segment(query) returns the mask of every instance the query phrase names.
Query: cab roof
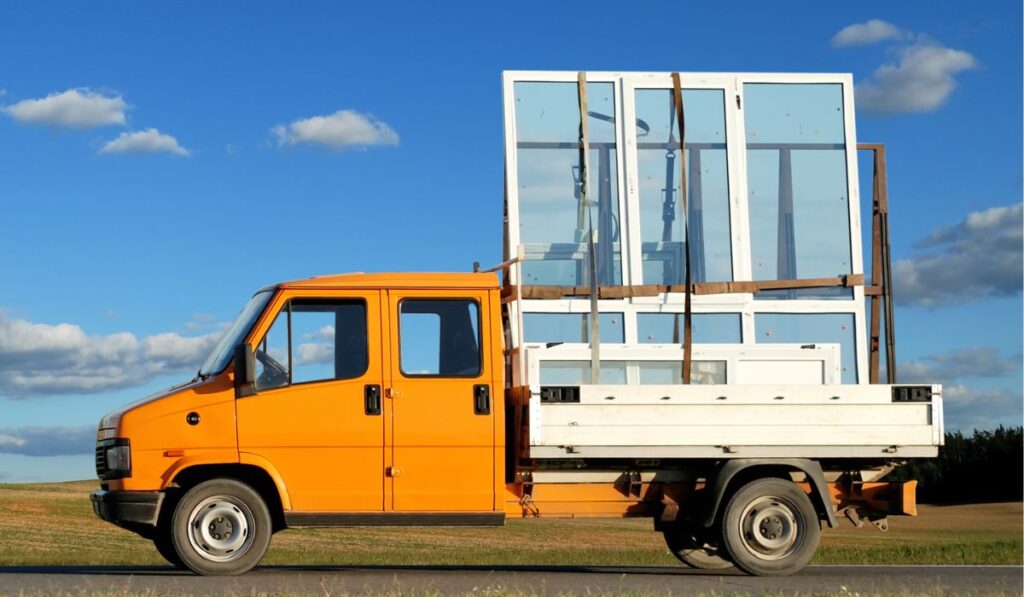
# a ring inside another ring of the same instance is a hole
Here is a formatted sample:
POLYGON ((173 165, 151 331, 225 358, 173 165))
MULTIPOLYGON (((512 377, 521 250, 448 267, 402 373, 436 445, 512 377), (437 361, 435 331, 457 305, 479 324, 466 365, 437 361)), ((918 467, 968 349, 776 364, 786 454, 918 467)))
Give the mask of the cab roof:
POLYGON ((499 281, 496 273, 399 273, 347 273, 316 276, 310 278, 283 282, 277 285, 278 288, 475 288, 492 289, 499 288, 499 281))

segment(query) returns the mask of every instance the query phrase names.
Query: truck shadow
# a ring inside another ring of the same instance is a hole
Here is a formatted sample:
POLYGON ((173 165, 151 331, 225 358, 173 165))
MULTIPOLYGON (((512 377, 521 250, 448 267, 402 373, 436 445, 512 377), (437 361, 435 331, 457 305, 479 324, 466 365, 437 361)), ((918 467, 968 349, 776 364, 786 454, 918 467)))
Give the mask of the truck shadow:
MULTIPOLYGON (((716 571, 706 571, 683 567, 661 566, 608 566, 504 565, 489 566, 479 565, 270 565, 259 566, 247 574, 276 573, 345 573, 402 572, 493 572, 516 573, 569 574, 714 576, 745 576, 742 572, 735 569, 716 571)), ((68 565, 64 566, 0 566, 0 575, 13 574, 79 575, 144 576, 197 576, 190 572, 169 566, 117 566, 68 565)))

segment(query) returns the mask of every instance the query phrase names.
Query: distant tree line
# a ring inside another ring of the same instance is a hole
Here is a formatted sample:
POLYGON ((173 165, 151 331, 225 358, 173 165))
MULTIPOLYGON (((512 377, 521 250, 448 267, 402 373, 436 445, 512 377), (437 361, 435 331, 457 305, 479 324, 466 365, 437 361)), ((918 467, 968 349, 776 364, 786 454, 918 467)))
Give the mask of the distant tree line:
POLYGON ((918 480, 918 501, 924 503, 967 503, 1017 501, 1024 499, 1024 445, 1022 427, 999 427, 992 431, 975 431, 969 436, 958 431, 945 434, 945 445, 939 449, 939 458, 914 460, 894 471, 885 479, 892 481, 918 480))

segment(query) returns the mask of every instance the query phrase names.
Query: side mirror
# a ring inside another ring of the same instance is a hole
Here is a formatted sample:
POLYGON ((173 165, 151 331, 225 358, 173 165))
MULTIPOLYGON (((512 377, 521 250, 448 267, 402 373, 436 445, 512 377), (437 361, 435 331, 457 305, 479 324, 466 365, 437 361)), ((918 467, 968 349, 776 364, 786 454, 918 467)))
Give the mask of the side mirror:
POLYGON ((254 394, 255 390, 254 386, 255 382, 256 368, 255 356, 251 345, 246 343, 236 346, 234 357, 234 383, 236 390, 236 396, 240 397, 247 396, 254 394))

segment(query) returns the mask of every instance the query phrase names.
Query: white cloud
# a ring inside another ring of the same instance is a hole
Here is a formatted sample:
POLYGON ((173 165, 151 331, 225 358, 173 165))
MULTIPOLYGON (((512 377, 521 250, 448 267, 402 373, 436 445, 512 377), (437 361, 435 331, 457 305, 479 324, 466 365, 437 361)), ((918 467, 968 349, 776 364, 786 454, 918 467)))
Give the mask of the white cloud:
POLYGON ((30 456, 50 456, 88 454, 94 452, 96 432, 94 425, 71 427, 28 427, 0 429, 0 453, 15 454, 30 456))
POLYGON ((987 389, 979 389, 957 384, 943 386, 943 398, 944 414, 947 430, 992 429, 1000 425, 1009 426, 1022 426, 1022 408, 1024 408, 1024 397, 1021 392, 1001 388, 987 389))
POLYGON ((187 369, 202 363, 205 358, 211 351, 220 337, 219 333, 208 334, 203 336, 185 337, 175 333, 162 333, 147 337, 142 340, 143 357, 149 362, 160 364, 162 368, 175 369, 187 369))
POLYGON ((864 23, 858 23, 847 26, 834 35, 831 41, 832 47, 843 47, 869 45, 885 41, 902 39, 908 36, 907 32, 888 22, 878 19, 872 19, 864 23))
POLYGON ((899 364, 899 383, 943 383, 944 416, 948 430, 992 429, 999 425, 1020 426, 1024 403, 1020 389, 1021 354, 1002 356, 996 348, 979 346, 958 349, 945 353, 926 356, 922 359, 899 364), (1001 378, 1010 380, 1014 387, 977 387, 1001 378), (966 384, 963 379, 975 381, 966 384))
POLYGON ((1024 285, 1024 203, 1009 206, 992 208, 970 213, 962 222, 937 230, 917 243, 918 254, 893 263, 894 299, 898 304, 917 305, 932 308, 945 305, 959 304, 986 297, 1012 296, 1020 294, 1024 285))
POLYGON ((287 125, 277 125, 271 130, 277 138, 279 146, 292 146, 302 144, 313 144, 320 145, 336 150, 352 147, 362 147, 395 145, 399 144, 399 136, 389 125, 368 114, 362 114, 353 110, 340 110, 334 114, 297 120, 287 125))
POLYGON ((872 77, 856 86, 857 107, 876 114, 908 113, 933 111, 943 106, 957 85, 954 75, 977 67, 977 61, 970 53, 933 43, 924 42, 905 47, 900 51, 899 62, 884 64, 875 70, 872 77))
POLYGON ((1003 357, 995 347, 976 346, 953 350, 947 353, 930 355, 922 359, 900 364, 898 372, 900 382, 915 383, 946 383, 963 378, 990 378, 1008 376, 1018 371, 1021 367, 1021 354, 1003 357))
POLYGON ((209 328, 218 325, 214 316, 204 313, 197 313, 190 318, 183 326, 186 331, 193 331, 198 329, 209 328))
POLYGON ((334 348, 333 344, 321 343, 302 343, 297 346, 296 357, 296 365, 333 363, 334 359, 334 348))
POLYGON ((119 95, 104 95, 86 88, 78 88, 48 95, 44 98, 23 100, 1 109, 19 122, 80 129, 85 129, 111 125, 125 125, 128 106, 119 95))
POLYGON ((200 336, 186 337, 173 333, 156 334, 139 339, 133 334, 124 332, 107 335, 87 335, 79 326, 70 324, 39 324, 9 317, 0 311, 0 396, 23 397, 72 393, 91 393, 142 385, 161 373, 195 372, 219 338, 220 332, 200 336))
POLYGON ((125 153, 148 154, 165 152, 187 157, 191 153, 179 144, 173 136, 161 133, 156 128, 149 128, 141 131, 123 132, 115 139, 108 142, 100 149, 99 154, 121 154, 125 153))
POLYGON ((0 433, 0 452, 6 451, 23 446, 26 442, 25 439, 14 434, 0 433))
POLYGON ((325 325, 315 332, 306 336, 310 339, 323 340, 330 342, 333 342, 335 338, 335 327, 330 325, 325 325))

